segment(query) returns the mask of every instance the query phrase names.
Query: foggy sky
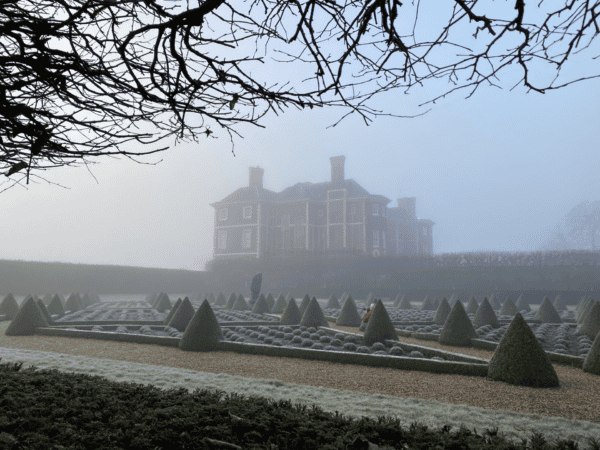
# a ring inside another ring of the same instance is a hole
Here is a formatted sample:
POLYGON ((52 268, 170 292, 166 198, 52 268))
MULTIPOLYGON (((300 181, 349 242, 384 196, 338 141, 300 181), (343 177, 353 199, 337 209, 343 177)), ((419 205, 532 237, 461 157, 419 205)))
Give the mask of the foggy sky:
MULTIPOLYGON (((2 230, 0 259, 13 259, 123 265, 201 270, 212 257, 214 210, 209 204, 220 200, 247 183, 249 166, 264 167, 264 188, 279 191, 298 182, 330 181, 330 156, 346 155, 345 174, 373 194, 380 194, 392 199, 388 207, 395 207, 397 197, 416 197, 417 218, 433 219, 434 253, 488 250, 507 251, 538 251, 551 227, 577 203, 599 200, 599 128, 600 81, 588 81, 542 95, 504 84, 505 89, 483 88, 467 101, 461 93, 438 103, 425 116, 409 119, 380 118, 368 127, 357 117, 351 117, 334 128, 326 129, 343 114, 338 110, 289 111, 278 117, 271 114, 264 123, 268 128, 245 127, 240 129, 245 138, 236 141, 233 155, 228 137, 222 133, 218 139, 199 138, 199 143, 184 143, 158 156, 146 157, 142 161, 157 165, 140 165, 126 159, 103 159, 88 168, 58 168, 46 173, 46 178, 69 189, 43 183, 13 188, 0 195, 2 230)), ((421 90, 415 94, 393 93, 380 102, 381 107, 410 115, 426 110, 417 106, 430 93, 421 90)))

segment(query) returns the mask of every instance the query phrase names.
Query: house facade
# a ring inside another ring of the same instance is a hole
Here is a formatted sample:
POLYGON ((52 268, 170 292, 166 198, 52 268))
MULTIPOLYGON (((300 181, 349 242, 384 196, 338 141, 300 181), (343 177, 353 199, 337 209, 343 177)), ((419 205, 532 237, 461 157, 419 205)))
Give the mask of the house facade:
POLYGON ((432 229, 434 221, 416 218, 416 197, 397 199, 397 207, 387 207, 391 200, 381 195, 370 194, 354 180, 344 178, 345 156, 331 157, 331 180, 323 183, 298 183, 278 193, 263 188, 264 169, 256 167, 250 167, 248 186, 240 188, 222 200, 211 204, 215 210, 214 259, 238 258, 299 257, 324 253, 343 252, 371 255, 375 257, 387 255, 432 255, 433 243, 432 229))

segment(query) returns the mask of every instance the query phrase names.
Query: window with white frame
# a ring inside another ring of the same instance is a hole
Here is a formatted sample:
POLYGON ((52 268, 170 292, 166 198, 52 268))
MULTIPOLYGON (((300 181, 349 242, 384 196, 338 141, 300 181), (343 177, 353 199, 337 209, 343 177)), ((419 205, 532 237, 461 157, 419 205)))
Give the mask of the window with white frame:
POLYGON ((377 231, 373 231, 373 247, 379 247, 379 232, 377 231))
POLYGON ((243 217, 244 219, 248 219, 252 217, 252 206, 247 206, 243 208, 243 217))
POLYGON ((375 203, 372 205, 373 215, 379 215, 379 205, 376 203, 375 203))
POLYGON ((357 205, 355 204, 351 204, 351 208, 350 209, 351 215, 356 215, 357 213, 357 205))
POLYGON ((247 249, 251 248, 251 242, 252 230, 250 229, 244 229, 242 235, 242 248, 247 249))
POLYGON ((222 249, 220 250, 226 249, 227 233, 227 231, 225 230, 219 230, 218 233, 218 249, 222 249))
POLYGON ((228 217, 228 209, 226 208, 222 208, 218 210, 218 220, 221 221, 226 221, 228 217))

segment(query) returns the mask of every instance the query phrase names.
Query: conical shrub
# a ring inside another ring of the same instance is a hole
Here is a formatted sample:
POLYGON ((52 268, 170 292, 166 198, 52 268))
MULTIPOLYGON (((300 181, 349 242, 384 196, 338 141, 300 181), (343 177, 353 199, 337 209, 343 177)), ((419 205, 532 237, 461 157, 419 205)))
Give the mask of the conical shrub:
POLYGON ((157 296, 158 295, 154 292, 155 293, 150 293, 146 295, 145 300, 147 303, 151 304, 156 300, 157 296))
POLYGON ((474 314, 476 313, 478 308, 479 308, 479 304, 478 303, 474 297, 472 297, 470 301, 468 303, 466 307, 466 313, 469 314, 474 314))
POLYGON ((473 327, 461 302, 456 302, 443 326, 439 339, 439 343, 443 345, 460 346, 472 346, 471 338, 477 338, 478 336, 473 327))
POLYGON ((589 373, 596 375, 600 375, 600 333, 597 334, 594 339, 591 347, 584 361, 582 368, 583 371, 589 373))
POLYGON ((237 296, 234 294, 236 293, 232 293, 227 301, 226 305, 226 309, 232 309, 237 299, 237 296))
POLYGON ((562 319, 548 298, 549 297, 545 297, 536 314, 534 319, 539 320, 543 323, 563 323, 562 319))
POLYGON ((437 309, 436 313, 433 320, 436 324, 440 325, 444 324, 452 309, 447 300, 444 298, 437 309))
POLYGON ((534 334, 519 312, 512 321, 498 345, 490 361, 487 378, 494 381, 502 381, 510 384, 531 387, 559 387, 559 380, 557 374, 548 357, 534 334))
POLYGON ((500 301, 496 298, 494 294, 493 293, 489 299, 490 306, 491 306, 493 310, 499 310, 501 309, 501 305, 500 301))
POLYGON ((564 299, 559 295, 557 295, 553 303, 554 308, 558 311, 563 311, 568 310, 567 303, 565 299, 564 299))
POLYGON ((268 314, 272 311, 271 310, 267 301, 263 294, 261 294, 252 309, 252 312, 256 314, 268 314))
POLYGON ((365 300, 365 302, 368 308, 373 302, 373 297, 374 297, 372 292, 370 292, 367 296, 365 300))
POLYGON ((500 310, 500 315, 509 316, 513 316, 520 312, 519 311, 519 310, 515 304, 511 299, 509 296, 502 305, 502 307, 500 310))
POLYGON ((232 308, 232 310, 243 311, 248 311, 251 309, 250 308, 244 297, 240 294, 236 300, 232 308))
POLYGON ((19 306, 14 297, 12 293, 8 293, 0 305, 0 315, 6 315, 8 320, 13 320, 16 316, 19 310, 19 306))
POLYGON ((161 298, 156 305, 155 309, 159 312, 161 313, 167 310, 171 310, 172 309, 172 305, 170 301, 166 296, 162 296, 161 298))
POLYGON ((381 300, 376 300, 374 310, 367 324, 363 337, 363 343, 366 345, 371 345, 378 341, 382 343, 386 340, 392 340, 397 341, 398 337, 397 333, 386 309, 381 300))
POLYGON ((42 299, 45 305, 48 306, 51 300, 52 300, 52 296, 50 292, 47 292, 42 299))
POLYGON ((588 298, 585 303, 583 307, 581 308, 579 313, 577 317, 577 323, 581 324, 584 321, 592 307, 594 306, 595 302, 592 298, 588 298))
POLYGON ((82 309, 79 304, 75 295, 76 294, 71 294, 68 298, 64 306, 65 311, 72 311, 70 312, 78 311, 82 309))
POLYGON ((188 324, 179 343, 179 349, 187 351, 207 351, 216 350, 218 342, 223 339, 223 334, 217 319, 210 305, 208 300, 204 300, 188 324))
POLYGON ((175 312, 170 321, 168 325, 176 329, 181 332, 184 332, 188 324, 194 315, 195 313, 194 309, 188 297, 185 297, 175 312))
POLYGON ((407 297, 403 295, 397 308, 397 309, 402 310, 411 310, 414 308, 413 307, 407 297))
POLYGON ((291 297, 281 317, 280 321, 280 325, 298 325, 302 318, 298 307, 294 299, 291 297))
POLYGON ((449 306, 452 308, 456 302, 457 301, 459 301, 459 298, 454 294, 453 293, 448 301, 449 306))
POLYGON ((210 304, 214 304, 216 301, 216 299, 213 293, 211 292, 208 297, 208 301, 210 304))
POLYGON ((531 312, 531 309, 528 303, 523 299, 522 295, 520 295, 516 303, 517 308, 521 311, 525 310, 527 312, 531 312))
POLYGON ((226 299, 223 293, 221 292, 220 292, 217 297, 216 302, 215 300, 215 305, 220 306, 225 306, 226 304, 226 299))
POLYGON ((342 304, 342 306, 347 299, 349 295, 347 292, 344 292, 340 298, 340 304, 342 304))
POLYGON ((269 311, 273 311, 272 310, 275 304, 275 301, 273 296, 270 292, 266 298, 267 303, 269 306, 269 311))
POLYGON ((593 340, 600 331, 600 302, 596 302, 591 308, 587 315, 584 319, 580 327, 580 331, 591 339, 593 340))
POLYGON ((287 306, 287 302, 282 294, 280 294, 275 303, 272 309, 272 313, 277 314, 282 314, 287 306))
POLYGON ((63 305, 58 295, 54 295, 54 296, 50 302, 47 309, 50 314, 53 315, 58 315, 61 317, 65 315, 65 311, 63 307, 63 305))
POLYGON ((438 309, 440 304, 440 300, 436 298, 432 301, 432 307, 431 309, 435 311, 438 309))
POLYGON ((487 298, 484 298, 481 304, 478 308, 473 319, 472 324, 474 328, 478 328, 486 325, 490 325, 494 328, 500 328, 500 324, 494 311, 492 307, 487 298))
POLYGON ((299 304, 299 309, 301 316, 303 315, 311 300, 308 294, 306 294, 302 300, 300 306, 299 304))
POLYGON ((356 304, 353 299, 352 296, 348 296, 346 300, 343 304, 339 315, 336 321, 336 325, 340 326, 353 327, 358 327, 362 324, 362 319, 358 312, 356 304))
POLYGON ((38 298, 36 301, 37 304, 44 317, 45 320, 49 325, 53 323, 53 321, 44 304, 42 300, 38 298))
POLYGON ((163 323, 167 326, 181 305, 183 299, 179 298, 178 299, 173 306, 170 311, 166 318, 165 318, 163 323))
POLYGON ((433 310, 433 305, 431 299, 430 300, 427 294, 421 306, 420 310, 424 311, 433 310))
POLYGON ((341 307, 335 295, 336 294, 332 294, 329 299, 327 304, 325 308, 328 309, 340 309, 341 307))
POLYGON ((285 299, 288 304, 291 298, 292 298, 292 294, 291 291, 289 291, 285 298, 285 299))
POLYGON ((329 325, 328 321, 325 318, 322 310, 318 302, 315 297, 310 301, 302 316, 300 321, 300 325, 310 327, 328 327, 329 325))
POLYGON ((91 306, 92 302, 91 301, 88 293, 87 292, 82 296, 81 301, 82 305, 84 309, 90 306, 91 306))
POLYGON ((48 324, 44 317, 44 316, 36 302, 31 295, 28 295, 22 304, 14 319, 9 324, 5 332, 6 336, 12 336, 31 335, 35 334, 35 330, 40 327, 47 327, 48 324))
POLYGON ((395 298, 393 302, 393 306, 394 308, 398 308, 399 305, 402 297, 403 296, 399 293, 398 293, 395 298))

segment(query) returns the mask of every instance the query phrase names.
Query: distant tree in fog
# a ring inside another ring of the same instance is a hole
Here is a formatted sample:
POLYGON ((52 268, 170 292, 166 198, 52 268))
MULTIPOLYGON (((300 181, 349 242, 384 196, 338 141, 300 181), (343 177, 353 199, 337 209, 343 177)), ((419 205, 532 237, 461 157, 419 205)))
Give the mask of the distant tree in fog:
POLYGON ((576 54, 596 57, 600 1, 574 0, 564 3, 488 2, 484 5, 472 0, 441 2, 402 2, 398 0, 267 0, 257 1, 205 0, 14 0, 0 2, 0 172, 9 177, 8 184, 26 181, 56 167, 91 163, 106 155, 134 158, 166 150, 174 142, 213 136, 218 129, 232 141, 244 124, 261 126, 264 115, 292 108, 336 107, 340 120, 353 113, 368 123, 376 116, 398 114, 376 109, 375 97, 400 88, 403 93, 427 84, 430 105, 452 93, 463 92, 468 98, 481 86, 500 86, 500 75, 507 84, 524 86, 527 90, 542 93, 600 75, 581 72, 573 78, 564 79, 567 65, 581 67, 571 61, 576 54), (428 89, 439 84, 440 79, 451 87, 436 91, 428 89))
POLYGON ((584 202, 572 208, 566 216, 555 226, 546 242, 542 245, 542 250, 557 250, 578 249, 591 250, 595 251, 599 246, 600 242, 600 200, 593 202, 584 202))

